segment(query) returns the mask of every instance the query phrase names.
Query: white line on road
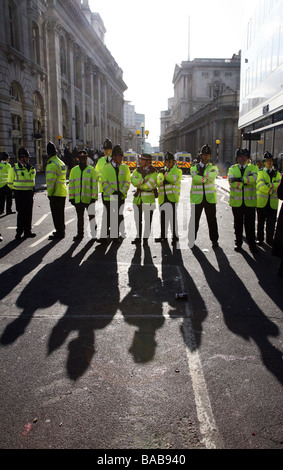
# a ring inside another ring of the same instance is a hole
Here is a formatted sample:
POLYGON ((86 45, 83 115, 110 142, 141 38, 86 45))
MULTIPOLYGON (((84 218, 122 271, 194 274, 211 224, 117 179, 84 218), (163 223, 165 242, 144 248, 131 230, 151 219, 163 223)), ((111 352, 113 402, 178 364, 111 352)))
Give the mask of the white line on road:
MULTIPOLYGON (((30 247, 28 248, 33 248, 40 244, 41 242, 45 240, 51 235, 52 235, 53 231, 51 232, 50 232, 45 235, 32 244, 28 246, 30 247)), ((71 219, 64 224, 67 225, 74 221, 76 219, 74 218, 71 219)))
POLYGON ((38 221, 33 224, 35 226, 39 226, 51 213, 52 212, 47 212, 49 213, 44 214, 38 221))
MULTIPOLYGON (((209 449, 222 449, 224 448, 222 439, 219 433, 215 422, 207 388, 204 376, 201 361, 197 349, 193 328, 191 322, 191 310, 188 302, 186 304, 186 317, 183 324, 183 329, 186 341, 186 351, 195 399, 196 408, 202 437, 203 444, 209 449)), ((183 292, 186 292, 186 287, 181 268, 177 265, 177 269, 179 273, 183 292)))

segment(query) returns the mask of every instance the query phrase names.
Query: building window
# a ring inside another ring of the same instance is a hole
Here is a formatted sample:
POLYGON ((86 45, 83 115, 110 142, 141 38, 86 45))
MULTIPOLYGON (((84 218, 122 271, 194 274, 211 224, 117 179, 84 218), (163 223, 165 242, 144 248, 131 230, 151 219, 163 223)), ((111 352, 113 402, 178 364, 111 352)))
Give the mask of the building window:
POLYGON ((66 49, 65 42, 63 37, 61 37, 60 40, 60 57, 61 75, 65 77, 66 77, 67 71, 67 62, 66 49))
POLYGON ((10 1, 8 6, 9 20, 9 25, 10 43, 11 47, 16 48, 17 48, 17 44, 16 27, 16 8, 13 2, 11 1, 10 1))
POLYGON ((39 31, 38 27, 34 22, 32 25, 32 39, 33 55, 33 59, 36 64, 40 64, 40 52, 39 41, 39 31))

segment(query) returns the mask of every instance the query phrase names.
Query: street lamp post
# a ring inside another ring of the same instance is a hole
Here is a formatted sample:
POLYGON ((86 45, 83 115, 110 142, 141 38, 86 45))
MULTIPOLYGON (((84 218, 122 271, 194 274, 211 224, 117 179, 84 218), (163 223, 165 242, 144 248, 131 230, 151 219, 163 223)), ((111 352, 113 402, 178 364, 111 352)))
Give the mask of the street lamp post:
POLYGON ((144 130, 144 123, 141 123, 141 130, 138 129, 136 132, 138 139, 142 140, 141 141, 141 153, 145 152, 144 151, 144 140, 148 138, 149 132, 148 130, 144 130))
POLYGON ((217 139, 216 141, 217 149, 217 162, 218 164, 219 154, 219 148, 220 140, 217 139))

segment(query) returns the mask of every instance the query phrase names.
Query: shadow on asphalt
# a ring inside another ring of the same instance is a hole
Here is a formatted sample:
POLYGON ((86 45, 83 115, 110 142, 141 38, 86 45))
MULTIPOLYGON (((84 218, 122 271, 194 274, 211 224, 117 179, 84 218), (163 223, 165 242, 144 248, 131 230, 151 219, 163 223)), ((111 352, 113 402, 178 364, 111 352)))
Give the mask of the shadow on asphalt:
MULTIPOLYGON (((272 345, 268 338, 279 336, 280 331, 277 325, 266 316, 259 306, 254 300, 243 282, 232 268, 228 259, 220 247, 215 249, 215 253, 219 269, 215 269, 201 250, 195 246, 192 251, 193 254, 199 263, 205 275, 209 287, 221 306, 224 320, 227 327, 232 332, 248 341, 252 339, 258 347, 260 352, 263 363, 268 370, 276 377, 279 382, 283 384, 282 352, 272 345)), ((246 253, 245 257, 265 286, 266 291, 278 306, 283 307, 282 300, 282 288, 280 291, 279 280, 274 278, 275 285, 277 282, 277 288, 268 281, 266 276, 267 270, 246 253), (266 279, 264 284, 263 276, 265 272, 266 279)))

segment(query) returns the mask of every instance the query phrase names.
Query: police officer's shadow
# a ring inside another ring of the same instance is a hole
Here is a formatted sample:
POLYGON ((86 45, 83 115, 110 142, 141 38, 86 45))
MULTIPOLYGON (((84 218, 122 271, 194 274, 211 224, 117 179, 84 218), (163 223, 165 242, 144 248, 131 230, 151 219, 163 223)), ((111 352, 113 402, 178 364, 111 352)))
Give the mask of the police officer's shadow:
POLYGON ((282 279, 278 275, 278 269, 279 268, 275 267, 278 259, 278 267, 280 263, 279 257, 276 259, 271 253, 271 248, 266 246, 267 247, 267 251, 259 249, 259 252, 255 258, 249 255, 249 253, 243 250, 241 253, 245 260, 253 270, 258 279, 259 284, 261 288, 280 309, 283 310, 283 300, 282 279))
POLYGON ((48 355, 52 354, 58 348, 75 332, 77 336, 68 343, 67 374, 73 380, 77 380, 88 368, 95 353, 95 331, 104 328, 110 324, 118 308, 119 298, 117 258, 118 244, 112 243, 110 248, 106 245, 98 245, 93 253, 81 264, 80 263, 88 249, 83 250, 73 258, 70 276, 70 283, 66 290, 66 294, 61 297, 64 304, 68 306, 64 316, 55 325, 50 335, 48 343, 48 355))
POLYGON ((229 330, 248 341, 252 339, 258 347, 265 367, 277 378, 279 382, 283 383, 282 352, 271 344, 268 337, 275 337, 279 335, 279 329, 276 324, 266 317, 264 313, 255 302, 250 293, 245 285, 232 268, 226 256, 220 247, 215 250, 215 253, 219 269, 214 268, 208 260, 206 256, 196 245, 192 251, 199 263, 205 275, 208 285, 221 306, 224 320, 229 330))
POLYGON ((173 272, 176 277, 176 286, 175 291, 169 288, 165 289, 166 295, 165 299, 171 307, 170 313, 171 318, 184 318, 180 328, 184 342, 191 352, 201 347, 203 323, 207 317, 207 311, 205 303, 192 277, 184 266, 182 255, 182 251, 175 246, 171 249, 168 243, 162 243, 162 274, 163 281, 168 280, 168 265, 173 267, 179 267, 178 271, 172 269, 172 275, 168 282, 172 284, 173 272), (184 300, 175 300, 175 293, 183 293, 182 290, 185 290, 188 298, 184 300), (188 308, 184 307, 188 301, 188 308))
MULTIPOLYGON (((54 248, 55 243, 51 244, 48 244, 36 251, 28 257, 24 257, 20 263, 16 264, 9 268, 0 275, 0 300, 2 300, 16 288, 26 276, 37 268, 50 250, 54 248)), ((0 338, 0 344, 5 346, 14 342, 18 337, 24 333, 25 329, 31 320, 34 312, 33 305, 34 301, 33 297, 28 295, 24 310, 19 317, 12 321, 5 329, 0 338)), ((17 300, 16 305, 19 305, 18 302, 22 294, 26 292, 26 287, 17 300)), ((15 243, 11 242, 11 247, 15 243)))
POLYGON ((161 286, 162 282, 158 275, 158 269, 153 263, 150 249, 148 245, 143 245, 144 260, 142 265, 142 248, 138 245, 132 259, 128 272, 129 285, 131 289, 121 302, 119 307, 127 323, 136 327, 131 345, 129 351, 136 363, 146 363, 153 360, 157 348, 156 333, 163 325, 165 320, 163 316, 162 303, 162 291, 161 286))
POLYGON ((89 367, 91 359, 95 351, 94 344, 94 330, 100 328, 104 328, 112 319, 117 309, 118 297, 117 264, 113 263, 116 258, 117 247, 113 245, 105 256, 107 246, 99 245, 91 256, 84 262, 84 258, 94 243, 91 239, 79 252, 72 256, 78 245, 73 244, 63 255, 51 263, 45 265, 32 279, 26 286, 19 296, 16 303, 23 310, 20 316, 7 327, 1 339, 2 344, 7 344, 15 341, 17 337, 23 333, 37 310, 50 309, 50 319, 59 317, 61 309, 65 310, 64 314, 57 322, 51 332, 48 343, 48 355, 52 354, 56 349, 60 348, 70 335, 77 334, 76 338, 71 340, 68 345, 67 372, 69 377, 74 380, 78 379, 85 371, 89 367), (102 312, 106 315, 100 318, 103 290, 110 281, 111 297, 109 310, 102 312), (110 258, 109 268, 105 275, 101 276, 101 272, 99 268, 99 261, 105 263, 110 258))

